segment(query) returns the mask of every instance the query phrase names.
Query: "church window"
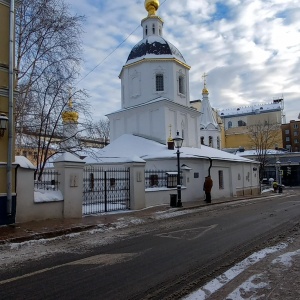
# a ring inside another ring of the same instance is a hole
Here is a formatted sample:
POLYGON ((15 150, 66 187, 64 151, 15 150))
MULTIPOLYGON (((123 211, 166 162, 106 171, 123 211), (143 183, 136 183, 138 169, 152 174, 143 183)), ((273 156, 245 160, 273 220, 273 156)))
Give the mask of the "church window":
POLYGON ((155 24, 152 25, 152 31, 154 35, 155 33, 155 24))
POLYGON ((146 24, 145 29, 145 33, 147 36, 148 32, 148 28, 146 24))
POLYGON ((241 127, 242 126, 246 126, 246 123, 244 121, 240 120, 238 122, 238 126, 241 127))
POLYGON ((183 76, 179 76, 178 83, 179 93, 181 94, 185 94, 184 87, 184 78, 183 76))
POLYGON ((217 137, 217 149, 220 149, 220 139, 221 138, 217 137))
POLYGON ((224 189, 224 183, 223 172, 224 171, 220 170, 218 172, 219 188, 220 189, 224 189))
POLYGON ((211 136, 209 136, 209 147, 213 147, 213 137, 211 136))
POLYGON ((228 128, 232 128, 232 122, 230 120, 228 123, 228 128))
POLYGON ((167 175, 167 188, 172 188, 177 187, 177 176, 178 172, 168 172, 166 173, 167 175))
POLYGON ((201 144, 204 145, 204 136, 201 136, 201 144))
POLYGON ((164 91, 164 78, 163 74, 157 74, 156 77, 156 91, 164 91))
POLYGON ((161 27, 159 27, 159 35, 161 35, 162 34, 161 27))

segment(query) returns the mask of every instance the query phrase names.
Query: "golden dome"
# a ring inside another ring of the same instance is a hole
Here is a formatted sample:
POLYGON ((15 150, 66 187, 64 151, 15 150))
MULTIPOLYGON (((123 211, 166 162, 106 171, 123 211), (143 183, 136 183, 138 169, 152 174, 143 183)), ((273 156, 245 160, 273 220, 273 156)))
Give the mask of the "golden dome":
POLYGON ((156 11, 157 11, 160 5, 160 4, 159 0, 145 0, 145 4, 144 4, 146 9, 148 12, 148 16, 156 15, 156 11))
POLYGON ((209 93, 206 87, 204 87, 202 91, 202 94, 207 94, 208 96, 209 93))
POLYGON ((62 118, 65 123, 71 122, 76 123, 77 123, 79 116, 79 114, 77 112, 73 111, 64 111, 62 114, 62 118))

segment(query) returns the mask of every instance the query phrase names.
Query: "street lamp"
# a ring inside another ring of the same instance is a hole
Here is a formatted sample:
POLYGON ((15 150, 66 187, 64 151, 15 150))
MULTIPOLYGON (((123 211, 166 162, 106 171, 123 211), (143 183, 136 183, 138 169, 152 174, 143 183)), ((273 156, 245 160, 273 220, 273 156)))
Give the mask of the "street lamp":
POLYGON ((281 163, 278 159, 276 162, 276 166, 277 174, 278 178, 276 178, 278 183, 279 183, 280 187, 281 185, 281 178, 280 169, 281 163))
POLYGON ((6 115, 4 113, 0 113, 0 137, 3 137, 5 132, 7 128, 8 119, 6 115))
POLYGON ((177 165, 178 169, 177 180, 177 207, 182 207, 181 196, 181 186, 180 169, 180 153, 179 149, 182 147, 183 139, 179 134, 178 130, 176 135, 177 136, 173 138, 174 144, 174 145, 177 149, 177 153, 176 151, 177 157, 177 165))
POLYGON ((289 181, 289 185, 291 188, 291 163, 292 163, 290 159, 288 161, 287 174, 289 181))

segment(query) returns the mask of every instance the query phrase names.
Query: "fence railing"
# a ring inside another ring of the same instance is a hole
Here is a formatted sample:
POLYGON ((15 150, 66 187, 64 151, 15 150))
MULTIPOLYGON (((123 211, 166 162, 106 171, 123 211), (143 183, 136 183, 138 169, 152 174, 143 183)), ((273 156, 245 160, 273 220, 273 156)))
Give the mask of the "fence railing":
MULTIPOLYGON (((177 185, 177 176, 178 172, 176 171, 155 170, 145 170, 145 188, 159 188, 163 187, 170 188, 175 188, 177 185)), ((182 172, 180 175, 181 181, 181 185, 182 183, 182 172)))
POLYGON ((58 177, 59 175, 58 171, 54 170, 44 170, 43 174, 42 175, 41 180, 35 180, 34 183, 34 188, 37 189, 47 190, 51 190, 55 191, 58 190, 58 184, 59 186, 58 177))

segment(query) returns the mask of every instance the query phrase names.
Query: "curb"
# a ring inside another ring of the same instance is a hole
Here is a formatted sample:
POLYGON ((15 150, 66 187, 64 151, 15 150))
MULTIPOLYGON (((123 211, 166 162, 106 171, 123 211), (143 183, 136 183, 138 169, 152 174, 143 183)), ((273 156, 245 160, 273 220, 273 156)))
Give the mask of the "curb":
MULTIPOLYGON (((76 233, 98 228, 98 224, 94 224, 92 225, 85 225, 75 226, 67 228, 41 233, 34 233, 29 235, 9 238, 0 240, 0 246, 8 243, 20 243, 29 241, 33 240, 48 239, 61 236, 72 233, 76 233)), ((227 203, 244 200, 254 200, 263 198, 268 197, 275 197, 283 194, 271 195, 273 194, 268 194, 263 196, 258 195, 257 197, 253 198, 240 198, 225 200, 217 202, 208 203, 204 203, 188 207, 174 207, 174 210, 180 211, 181 210, 196 209, 202 207, 227 203)), ((108 226, 110 224, 105 224, 108 226)))

